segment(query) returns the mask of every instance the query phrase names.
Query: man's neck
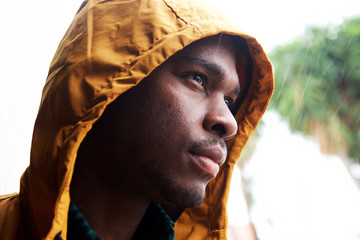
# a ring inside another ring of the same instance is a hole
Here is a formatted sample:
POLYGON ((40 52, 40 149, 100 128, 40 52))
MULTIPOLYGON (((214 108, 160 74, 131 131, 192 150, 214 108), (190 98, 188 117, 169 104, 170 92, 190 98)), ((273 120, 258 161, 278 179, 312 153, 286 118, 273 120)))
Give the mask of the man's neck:
POLYGON ((82 171, 81 167, 74 177, 71 186, 71 200, 75 203, 82 213, 92 229, 104 240, 113 239, 131 239, 142 219, 151 201, 135 195, 126 190, 127 187, 124 187, 124 191, 114 191, 100 184, 98 180, 91 174, 87 171, 82 171))

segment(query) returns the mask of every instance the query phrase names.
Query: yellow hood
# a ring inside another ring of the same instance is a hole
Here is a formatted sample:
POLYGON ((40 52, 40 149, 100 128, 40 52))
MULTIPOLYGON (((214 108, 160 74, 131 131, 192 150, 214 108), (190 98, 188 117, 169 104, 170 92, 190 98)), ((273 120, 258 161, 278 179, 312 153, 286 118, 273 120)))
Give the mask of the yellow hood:
POLYGON ((241 32, 235 25, 201 2, 193 0, 130 0, 126 1, 90 0, 84 1, 59 46, 50 67, 33 133, 30 165, 22 176, 20 194, 4 197, 0 205, 0 239, 10 239, 16 230, 5 233, 4 226, 15 229, 14 225, 21 225, 24 233, 29 232, 37 239, 53 239, 60 232, 63 239, 66 239, 68 209, 70 201, 70 184, 79 145, 96 120, 101 116, 107 106, 121 94, 137 84, 173 54, 196 40, 221 33, 239 36, 245 39, 252 62, 252 70, 248 77, 248 89, 247 94, 235 116, 239 126, 237 135, 228 143, 229 153, 227 161, 222 167, 218 175, 207 187, 205 200, 197 209, 186 209, 175 224, 176 239, 226 239, 227 219, 226 208, 232 171, 233 167, 248 139, 255 129, 269 102, 273 89, 272 67, 264 51, 254 38, 241 32))

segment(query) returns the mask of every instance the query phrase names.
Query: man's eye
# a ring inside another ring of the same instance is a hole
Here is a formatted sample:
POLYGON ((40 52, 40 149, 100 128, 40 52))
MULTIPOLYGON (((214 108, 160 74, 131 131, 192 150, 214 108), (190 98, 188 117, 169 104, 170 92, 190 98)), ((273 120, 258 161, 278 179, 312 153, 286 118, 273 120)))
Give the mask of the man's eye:
POLYGON ((206 77, 200 74, 192 74, 192 76, 193 80, 194 80, 199 83, 199 84, 203 86, 205 85, 206 77))
POLYGON ((233 101, 232 99, 225 98, 224 100, 225 104, 229 107, 232 105, 233 101))

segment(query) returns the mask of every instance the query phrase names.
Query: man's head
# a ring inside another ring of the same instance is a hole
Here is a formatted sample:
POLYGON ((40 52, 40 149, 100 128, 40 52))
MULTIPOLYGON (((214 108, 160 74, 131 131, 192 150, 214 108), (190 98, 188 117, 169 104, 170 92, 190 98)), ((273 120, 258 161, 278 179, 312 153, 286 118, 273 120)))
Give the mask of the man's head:
POLYGON ((237 124, 231 112, 232 107, 237 99, 240 92, 239 77, 236 65, 238 51, 231 37, 226 35, 218 35, 200 40, 190 45, 174 55, 155 70, 135 87, 126 92, 110 105, 85 139, 80 148, 78 158, 86 158, 88 169, 92 169, 103 186, 116 195, 116 191, 127 194, 138 195, 162 203, 184 207, 196 207, 204 200, 206 184, 217 175, 220 165, 224 163, 227 153, 225 141, 235 135, 237 131, 237 124))

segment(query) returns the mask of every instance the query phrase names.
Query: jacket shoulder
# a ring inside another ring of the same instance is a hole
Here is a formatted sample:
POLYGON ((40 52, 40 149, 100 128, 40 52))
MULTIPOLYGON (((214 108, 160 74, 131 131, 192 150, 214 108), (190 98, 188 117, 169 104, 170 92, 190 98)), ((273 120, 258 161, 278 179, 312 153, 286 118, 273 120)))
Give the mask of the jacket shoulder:
POLYGON ((13 194, 9 194, 0 196, 0 240, 25 239, 31 239, 27 233, 26 229, 26 220, 24 216, 23 210, 19 196, 19 194, 15 193, 13 194))

